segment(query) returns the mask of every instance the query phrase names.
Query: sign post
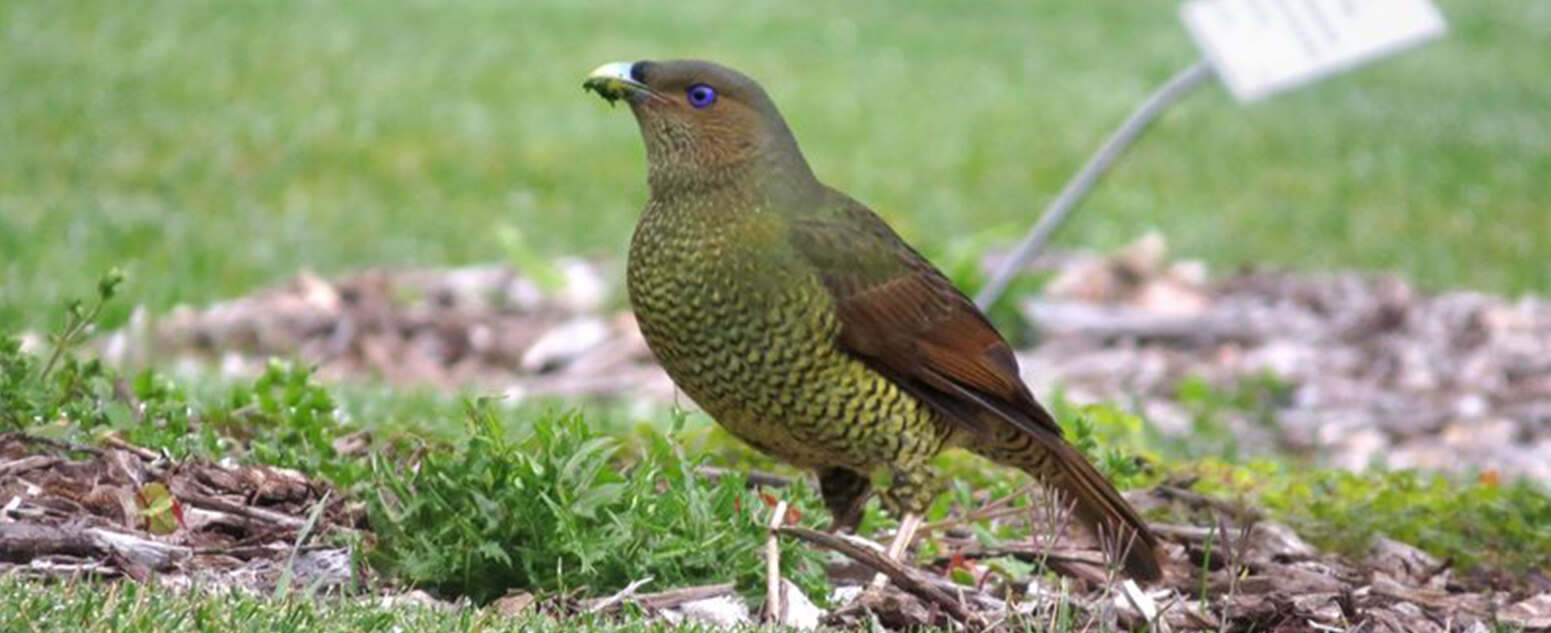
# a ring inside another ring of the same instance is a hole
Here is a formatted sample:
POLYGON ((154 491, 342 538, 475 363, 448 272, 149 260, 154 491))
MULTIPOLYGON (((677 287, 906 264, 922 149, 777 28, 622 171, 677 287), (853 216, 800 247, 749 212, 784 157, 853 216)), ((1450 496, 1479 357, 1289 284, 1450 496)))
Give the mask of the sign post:
POLYGON ((1031 260, 1113 164, 1164 111, 1194 91, 1215 73, 1239 102, 1247 103, 1351 69, 1442 35, 1447 30, 1444 18, 1428 0, 1191 0, 1180 7, 1180 18, 1204 55, 1171 78, 1136 108, 1064 187, 976 297, 976 304, 986 310, 1000 297, 1013 277, 1031 260))

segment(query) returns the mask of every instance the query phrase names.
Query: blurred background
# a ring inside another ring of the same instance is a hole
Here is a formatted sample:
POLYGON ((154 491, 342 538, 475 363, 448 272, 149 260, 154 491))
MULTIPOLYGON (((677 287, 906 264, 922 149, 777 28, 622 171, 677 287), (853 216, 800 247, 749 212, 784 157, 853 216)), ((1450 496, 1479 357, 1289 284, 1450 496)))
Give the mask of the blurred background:
MULTIPOLYGON (((1038 2, 674 3, 552 1, 378 2, 160 0, 126 8, 97 2, 9 2, 0 7, 0 331, 58 331, 63 305, 116 265, 132 280, 99 320, 103 357, 118 367, 172 369, 195 385, 262 374, 270 357, 293 358, 392 400, 377 415, 413 417, 397 396, 424 387, 437 407, 459 393, 506 393, 516 401, 623 402, 631 414, 661 423, 661 407, 680 402, 639 338, 620 285, 626 243, 646 196, 644 155, 633 119, 581 90, 582 77, 601 62, 679 57, 712 58, 756 76, 778 102, 822 179, 871 205, 970 293, 1110 130, 1157 85, 1199 57, 1170 3, 1038 2)), ((1541 65, 1551 38, 1551 4, 1475 0, 1440 2, 1451 32, 1423 47, 1246 108, 1213 83, 1168 112, 1115 169, 991 316, 1020 349, 1029 381, 1058 407, 1113 403, 1131 417, 1110 426, 1110 441, 1183 456, 1276 455, 1359 470, 1373 463, 1447 470, 1486 468, 1551 479, 1551 302, 1551 282, 1539 255, 1551 251, 1551 80, 1541 65)))
MULTIPOLYGON (((641 340, 621 290, 626 244, 647 195, 642 144, 630 114, 582 91, 583 76, 603 62, 691 56, 719 61, 756 77, 780 106, 821 179, 867 203, 970 293, 1114 126, 1158 85, 1201 57, 1177 17, 1177 1, 691 0, 0 0, 0 428, 49 439, 0 432, 0 481, 31 468, 88 474, 73 447, 57 460, 32 454, 61 440, 110 448, 152 468, 203 461, 285 476, 284 489, 312 491, 274 505, 307 533, 337 486, 325 525, 371 526, 373 567, 388 582, 483 600, 516 588, 569 597, 582 586, 603 596, 650 575, 650 590, 736 580, 742 588, 763 583, 761 502, 723 479, 751 469, 802 477, 731 439, 675 392, 641 340), (129 274, 122 287, 97 282, 114 266, 129 274)), ((1551 207, 1551 1, 1438 0, 1450 33, 1419 48, 1246 107, 1213 83, 1169 111, 1112 171, 990 316, 1015 343, 1025 375, 1072 442, 1154 519, 1174 525, 1201 577, 1180 575, 1180 598, 1243 589, 1345 597, 1321 608, 1345 629, 1349 600, 1389 600, 1352 582, 1374 570, 1396 574, 1450 620, 1467 607, 1505 627, 1509 595, 1479 593, 1465 607, 1428 601, 1481 569, 1477 584, 1550 605, 1551 525, 1551 207), (1309 585, 1303 550, 1287 545, 1251 571, 1213 557, 1213 533, 1227 541, 1226 513, 1247 530, 1264 517, 1364 567, 1309 585)), ((933 523, 1034 504, 1024 476, 950 450, 935 463, 952 485, 928 514, 933 523)), ((139 495, 115 520, 194 545, 216 530, 179 528, 170 492, 127 480, 112 484, 139 495)), ((1036 526, 1019 518, 983 520, 951 546, 1026 541, 1036 526)), ((15 600, 31 600, 13 621, 62 617, 48 592, 0 590, 0 621, 15 600)), ((799 583, 814 596, 827 584, 818 551, 787 542, 799 583)), ((98 621, 103 602, 142 605, 148 623, 165 621, 155 602, 87 599, 69 622, 98 621)), ((0 484, 6 521, 36 504, 34 486, 0 484)), ((784 491, 814 526, 827 514, 801 483, 784 491)), ((270 552, 295 559, 305 537, 269 530, 270 552)), ((1234 605, 1242 629, 1280 621, 1234 605)), ((861 532, 876 533, 891 521, 874 502, 861 532)), ((260 493, 235 487, 222 494, 256 504, 260 493)), ((57 509, 86 496, 63 488, 57 509)), ((996 573, 1027 584, 1030 569, 996 573)), ((1248 596, 1267 609, 1295 603, 1248 596)))
MULTIPOLYGON (((49 326, 62 302, 117 264, 134 278, 128 299, 109 306, 104 324, 120 325, 134 304, 154 312, 240 295, 305 269, 328 275, 370 266, 447 265, 509 260, 515 248, 541 256, 582 255, 619 261, 645 194, 643 155, 633 121, 579 90, 584 73, 604 61, 691 56, 721 61, 759 78, 780 104, 821 177, 869 204, 933 258, 949 268, 1011 245, 1099 141, 1149 91, 1197 55, 1169 3, 988 1, 984 2, 715 2, 551 1, 381 2, 156 0, 134 4, 49 0, 0 3, 0 330, 49 326)), ((1428 289, 1473 288, 1504 294, 1551 291, 1541 256, 1551 250, 1551 83, 1543 64, 1551 38, 1551 4, 1515 0, 1440 1, 1452 32, 1418 50, 1245 109, 1214 85, 1169 113, 1103 184, 1057 240, 1057 246, 1110 249, 1156 229, 1178 253, 1225 271, 1245 264, 1394 271, 1428 289)))

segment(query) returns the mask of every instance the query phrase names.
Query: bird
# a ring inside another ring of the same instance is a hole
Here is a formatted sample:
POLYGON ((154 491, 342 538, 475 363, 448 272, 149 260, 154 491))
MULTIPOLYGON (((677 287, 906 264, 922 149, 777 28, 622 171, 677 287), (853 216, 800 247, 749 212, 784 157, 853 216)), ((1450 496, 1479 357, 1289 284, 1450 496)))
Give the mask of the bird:
POLYGON ((625 102, 636 119, 645 147, 649 196, 630 241, 625 272, 629 300, 645 342, 676 386, 721 426, 755 449, 815 474, 833 529, 854 530, 873 491, 873 474, 885 475, 888 485, 878 493, 885 509, 900 519, 886 553, 897 560, 905 552, 942 485, 929 462, 947 448, 962 448, 995 462, 1022 470, 1067 500, 1072 518, 1109 542, 1119 568, 1139 581, 1156 581, 1164 575, 1157 541, 1141 516, 1065 437, 1056 419, 1030 394, 1010 345, 965 294, 864 204, 817 179, 776 105, 760 85, 745 74, 713 62, 686 59, 605 63, 588 74, 582 86, 613 104, 625 102))

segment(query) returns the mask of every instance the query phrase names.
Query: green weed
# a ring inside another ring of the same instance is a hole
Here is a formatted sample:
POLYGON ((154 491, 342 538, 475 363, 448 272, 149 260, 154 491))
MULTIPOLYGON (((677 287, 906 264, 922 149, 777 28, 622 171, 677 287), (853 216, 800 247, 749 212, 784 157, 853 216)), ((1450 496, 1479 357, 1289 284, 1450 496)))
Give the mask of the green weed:
POLYGON ((49 335, 52 349, 46 361, 40 363, 31 356, 21 353, 21 341, 0 331, 0 423, 14 431, 61 420, 82 421, 89 425, 105 424, 110 414, 106 406, 114 388, 109 373, 97 359, 79 361, 71 352, 93 329, 104 308, 118 292, 125 275, 113 268, 98 281, 96 299, 89 305, 78 299, 70 301, 65 310, 65 321, 59 332, 49 335))
MULTIPOLYGON (((735 580, 742 589, 756 589, 763 578, 762 550, 768 510, 736 474, 713 483, 692 473, 699 460, 683 458, 671 436, 647 437, 639 454, 626 461, 620 440, 592 432, 577 414, 558 414, 535 420, 525 438, 509 439, 494 409, 483 404, 471 404, 466 415, 468 435, 454 450, 430 449, 417 464, 386 458, 374 461, 374 482, 368 500, 379 545, 371 557, 375 565, 408 583, 444 594, 491 600, 511 589, 609 592, 641 578, 652 577, 654 587, 673 587, 735 580)), ((782 542, 782 572, 814 596, 826 584, 821 555, 797 543, 782 542)), ((815 496, 801 485, 781 492, 808 516, 817 505, 815 496)))
POLYGON ((1308 470, 1262 460, 1241 466, 1209 461, 1180 467, 1179 472, 1200 477, 1194 487, 1201 492, 1241 499, 1286 523, 1321 548, 1360 558, 1378 535, 1383 535, 1413 545, 1466 568, 1485 567, 1518 573, 1551 572, 1551 493, 1533 481, 1503 483, 1488 475, 1468 482, 1412 471, 1371 471, 1360 473, 1330 470, 1308 470))

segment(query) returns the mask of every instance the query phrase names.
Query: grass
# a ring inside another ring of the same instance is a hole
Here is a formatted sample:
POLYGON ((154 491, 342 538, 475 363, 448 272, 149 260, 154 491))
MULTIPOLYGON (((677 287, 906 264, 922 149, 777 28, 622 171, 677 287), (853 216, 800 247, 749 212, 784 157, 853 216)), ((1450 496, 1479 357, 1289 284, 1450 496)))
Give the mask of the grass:
POLYGON ((184 593, 127 583, 107 584, 81 582, 38 584, 8 576, 0 578, 0 631, 70 631, 112 633, 148 633, 173 630, 191 630, 242 633, 269 633, 273 631, 306 631, 320 633, 395 632, 454 633, 553 632, 608 633, 684 631, 694 633, 725 630, 690 623, 683 628, 637 620, 615 621, 602 617, 571 618, 562 622, 547 616, 530 614, 506 618, 492 609, 464 606, 448 611, 417 605, 386 606, 369 600, 316 600, 300 598, 282 599, 245 594, 197 590, 184 593))
MULTIPOLYGON (((691 474, 706 459, 726 464, 769 463, 682 415, 639 424, 602 412, 581 416, 475 399, 457 410, 443 397, 342 392, 317 383, 307 370, 277 362, 254 381, 187 388, 151 370, 128 377, 72 351, 73 337, 55 337, 61 347, 42 357, 23 352, 14 338, 0 337, 0 423, 10 429, 84 443, 107 431, 172 456, 228 457, 295 468, 332 483, 364 504, 373 532, 362 555, 384 586, 420 588, 476 606, 516 589, 547 595, 602 596, 650 575, 655 589, 730 581, 758 598, 765 503, 735 475, 714 481, 691 474), (338 453, 334 441, 363 430, 373 432, 372 450, 363 455, 338 453)), ((1411 543, 1461 568, 1534 575, 1551 572, 1551 494, 1532 482, 1462 481, 1410 472, 1357 474, 1309 469, 1273 461, 1231 462, 1218 459, 1158 459, 1178 446, 1156 446, 1144 420, 1109 406, 1074 407, 1058 396, 1052 403, 1072 442, 1122 488, 1193 479, 1194 489, 1263 511, 1323 548, 1358 558, 1380 534, 1411 543)), ((27 623, 28 630, 163 630, 170 621, 205 630, 568 630, 659 630, 637 618, 554 622, 541 615, 504 619, 469 605, 450 611, 380 606, 354 599, 268 597, 204 591, 183 595, 128 584, 35 583, 0 576, 0 623, 27 623)), ((933 521, 980 505, 1023 488, 1026 476, 950 453, 938 462, 951 487, 927 513, 933 521)), ((783 574, 817 599, 825 594, 824 553, 788 540, 782 543, 783 574)), ((1278 391, 1273 382, 1259 381, 1224 394, 1192 386, 1204 416, 1221 407, 1250 407, 1257 396, 1278 391)), ((815 494, 800 484, 781 493, 811 526, 826 519, 815 494)), ((87 327, 116 289, 109 277, 90 308, 72 308, 71 330, 87 327)), ((988 541, 1029 539, 1025 528, 976 526, 977 536, 988 541)), ((1038 570, 1008 559, 997 573, 1013 580, 1038 570)), ((863 531, 887 524, 874 499, 864 517, 863 531)), ((1171 516, 1170 522, 1210 521, 1203 517, 1171 516)))
MULTIPOLYGON (((0 257, 0 329, 42 328, 67 294, 119 264, 136 280, 105 321, 116 325, 136 303, 154 309, 236 295, 306 268, 328 273, 372 265, 465 263, 506 257, 512 229, 542 253, 619 256, 644 195, 642 152, 630 117, 580 92, 581 75, 604 60, 698 55, 731 63, 762 79, 786 112, 817 169, 827 180, 868 202, 945 265, 1011 243, 1104 134, 1151 88, 1196 56, 1168 3, 997 0, 968 6, 928 1, 674 3, 530 1, 382 2, 149 0, 132 6, 80 0, 15 0, 0 5, 0 73, 0 257)), ((1215 87, 1173 111, 1104 185, 1059 240, 1067 245, 1112 246, 1157 227, 1184 253, 1223 266, 1267 262, 1317 269, 1343 267, 1396 270, 1433 287, 1470 286, 1505 292, 1551 291, 1537 256, 1551 250, 1544 200, 1550 199, 1551 79, 1539 69, 1551 23, 1551 6, 1514 0, 1442 0, 1453 32, 1428 47, 1261 105, 1241 109, 1215 87)))
POLYGON ((1551 496, 1538 481, 1501 482, 1489 475, 1474 481, 1457 481, 1438 475, 1407 471, 1351 473, 1343 471, 1290 468, 1285 464, 1264 460, 1235 466, 1206 460, 1180 469, 1200 477, 1196 488, 1213 496, 1236 498, 1250 507, 1262 508, 1272 517, 1293 527, 1298 533, 1325 550, 1361 559, 1377 537, 1383 536, 1416 546, 1466 571, 1485 569, 1521 574, 1544 574, 1551 570, 1551 534, 1544 527, 1551 523, 1551 496))
MULTIPOLYGON (((96 304, 64 311, 67 297, 120 265, 132 279, 99 316, 110 327, 141 303, 155 311, 240 294, 305 268, 327 274, 372 265, 441 265, 581 253, 618 259, 645 193, 641 146, 628 116, 580 93, 580 76, 600 61, 677 56, 716 58, 751 72, 773 92, 823 177, 868 202, 959 278, 988 249, 1010 244, 1105 133, 1151 88, 1196 56, 1166 3, 990 0, 969 6, 927 1, 673 3, 562 0, 350 3, 315 0, 149 0, 131 7, 81 0, 14 0, 0 4, 0 176, 0 334, 21 329, 84 331, 96 304)), ((299 468, 368 501, 380 538, 369 559, 388 580, 482 600, 512 587, 604 593, 648 573, 666 585, 710 580, 710 562, 757 574, 757 524, 717 518, 754 504, 735 478, 716 486, 684 475, 703 456, 723 464, 770 466, 696 417, 683 426, 595 409, 570 417, 544 405, 487 403, 465 411, 458 396, 317 385, 307 371, 278 363, 256 381, 183 383, 153 372, 122 376, 88 359, 31 357, 0 336, 0 427, 86 441, 106 430, 173 454, 224 455, 299 468), (338 455, 333 439, 369 430, 376 459, 338 455), (427 454, 419 469, 384 469, 382 459, 427 454), (671 565, 655 554, 704 545, 671 565), (142 408, 128 406, 114 385, 121 379, 142 408), (572 568, 540 567, 562 557, 572 568)), ((1243 109, 1214 87, 1173 111, 1103 185, 1058 242, 1107 248, 1156 227, 1182 252, 1224 267, 1267 262, 1311 269, 1354 267, 1402 272, 1430 287, 1470 286, 1506 293, 1551 291, 1537 256, 1551 250, 1551 183, 1551 80, 1540 70, 1551 6, 1507 0, 1439 0, 1453 28, 1446 41, 1266 103, 1243 109)), ((1200 491, 1241 497, 1325 546, 1353 555, 1384 533, 1462 563, 1548 573, 1551 500, 1540 486, 1377 473, 1304 472, 1277 462, 1238 462, 1231 436, 1209 446, 1156 446, 1136 417, 1101 406, 1061 414, 1075 441, 1126 487, 1194 474, 1200 491)), ((441 610, 199 592, 183 596, 127 584, 31 583, 0 577, 0 630, 162 631, 171 623, 212 630, 656 630, 645 624, 498 617, 477 607, 441 610)), ((933 507, 933 519, 971 502, 971 490, 1011 494, 1023 477, 950 454, 939 462, 958 484, 933 507)), ((1204 428, 1221 409, 1251 409, 1277 390, 1271 381, 1228 393, 1184 392, 1204 428)), ((793 492, 810 521, 824 519, 808 492, 793 492)), ((814 558, 788 551, 787 564, 812 566, 814 558)), ((865 526, 887 522, 873 507, 865 526)))
MULTIPOLYGON (((227 457, 294 468, 323 478, 366 502, 377 545, 367 557, 387 579, 447 595, 488 601, 510 590, 610 592, 649 575, 665 587, 735 580, 746 592, 758 589, 762 502, 735 476, 714 483, 691 473, 707 459, 726 465, 772 465, 711 428, 702 416, 632 422, 600 412, 585 416, 485 400, 466 401, 461 412, 425 395, 352 397, 348 406, 304 369, 276 362, 255 381, 191 390, 149 370, 129 378, 65 348, 56 364, 20 351, 15 339, 0 336, 0 405, 6 427, 78 442, 112 431, 136 444, 178 456, 227 457), (340 455, 335 440, 364 430, 372 433, 372 450, 364 455, 340 455), (407 411, 409 419, 383 416, 374 423, 372 411, 407 411)), ((1234 450, 1203 459, 1149 433, 1146 421, 1107 405, 1074 407, 1058 394, 1051 403, 1070 440, 1123 489, 1189 479, 1203 492, 1238 499, 1292 525, 1318 545, 1356 556, 1379 534, 1398 538, 1468 568, 1477 565, 1519 573, 1551 571, 1551 536, 1539 527, 1551 521, 1551 494, 1535 483, 1458 480, 1410 472, 1351 474, 1269 459, 1239 461, 1234 450)), ((933 521, 975 506, 974 489, 999 497, 1022 488, 1026 476, 951 452, 936 463, 951 487, 928 512, 933 521)), ((815 597, 823 592, 822 566, 814 553, 787 542, 784 573, 815 597)), ((783 492, 810 522, 823 519, 814 493, 801 485, 783 492)), ((1218 395, 1198 385, 1195 401, 1245 406, 1260 385, 1218 395)), ((881 527, 887 522, 873 500, 863 522, 863 531, 881 527)), ((99 286, 101 300, 113 291, 99 286)))
MULTIPOLYGON (((22 431, 84 444, 109 431, 135 444, 177 457, 234 458, 296 469, 325 480, 365 503, 375 539, 365 558, 394 585, 424 588, 451 599, 466 598, 484 604, 514 589, 602 596, 650 576, 654 589, 732 582, 752 596, 760 586, 767 510, 738 474, 712 481, 693 472, 713 452, 685 450, 685 441, 700 435, 704 425, 686 433, 684 416, 675 416, 671 424, 631 430, 601 414, 588 423, 578 414, 504 406, 496 399, 471 400, 457 413, 410 399, 390 408, 426 411, 444 422, 369 428, 354 421, 330 390, 314 381, 308 370, 276 361, 258 378, 194 394, 153 371, 126 377, 94 360, 75 357, 70 336, 61 336, 46 360, 23 352, 14 338, 0 335, 0 431, 22 431), (337 440, 369 430, 374 434, 368 454, 342 454, 337 440), (460 433, 444 433, 448 422, 462 421, 460 433)), ((818 599, 827 587, 822 552, 784 541, 782 574, 818 599)), ((783 493, 811 524, 821 518, 817 495, 800 484, 783 493)), ((72 329, 89 326, 96 310, 73 309, 72 329)), ((99 286, 98 307, 113 294, 112 284, 99 286)))

